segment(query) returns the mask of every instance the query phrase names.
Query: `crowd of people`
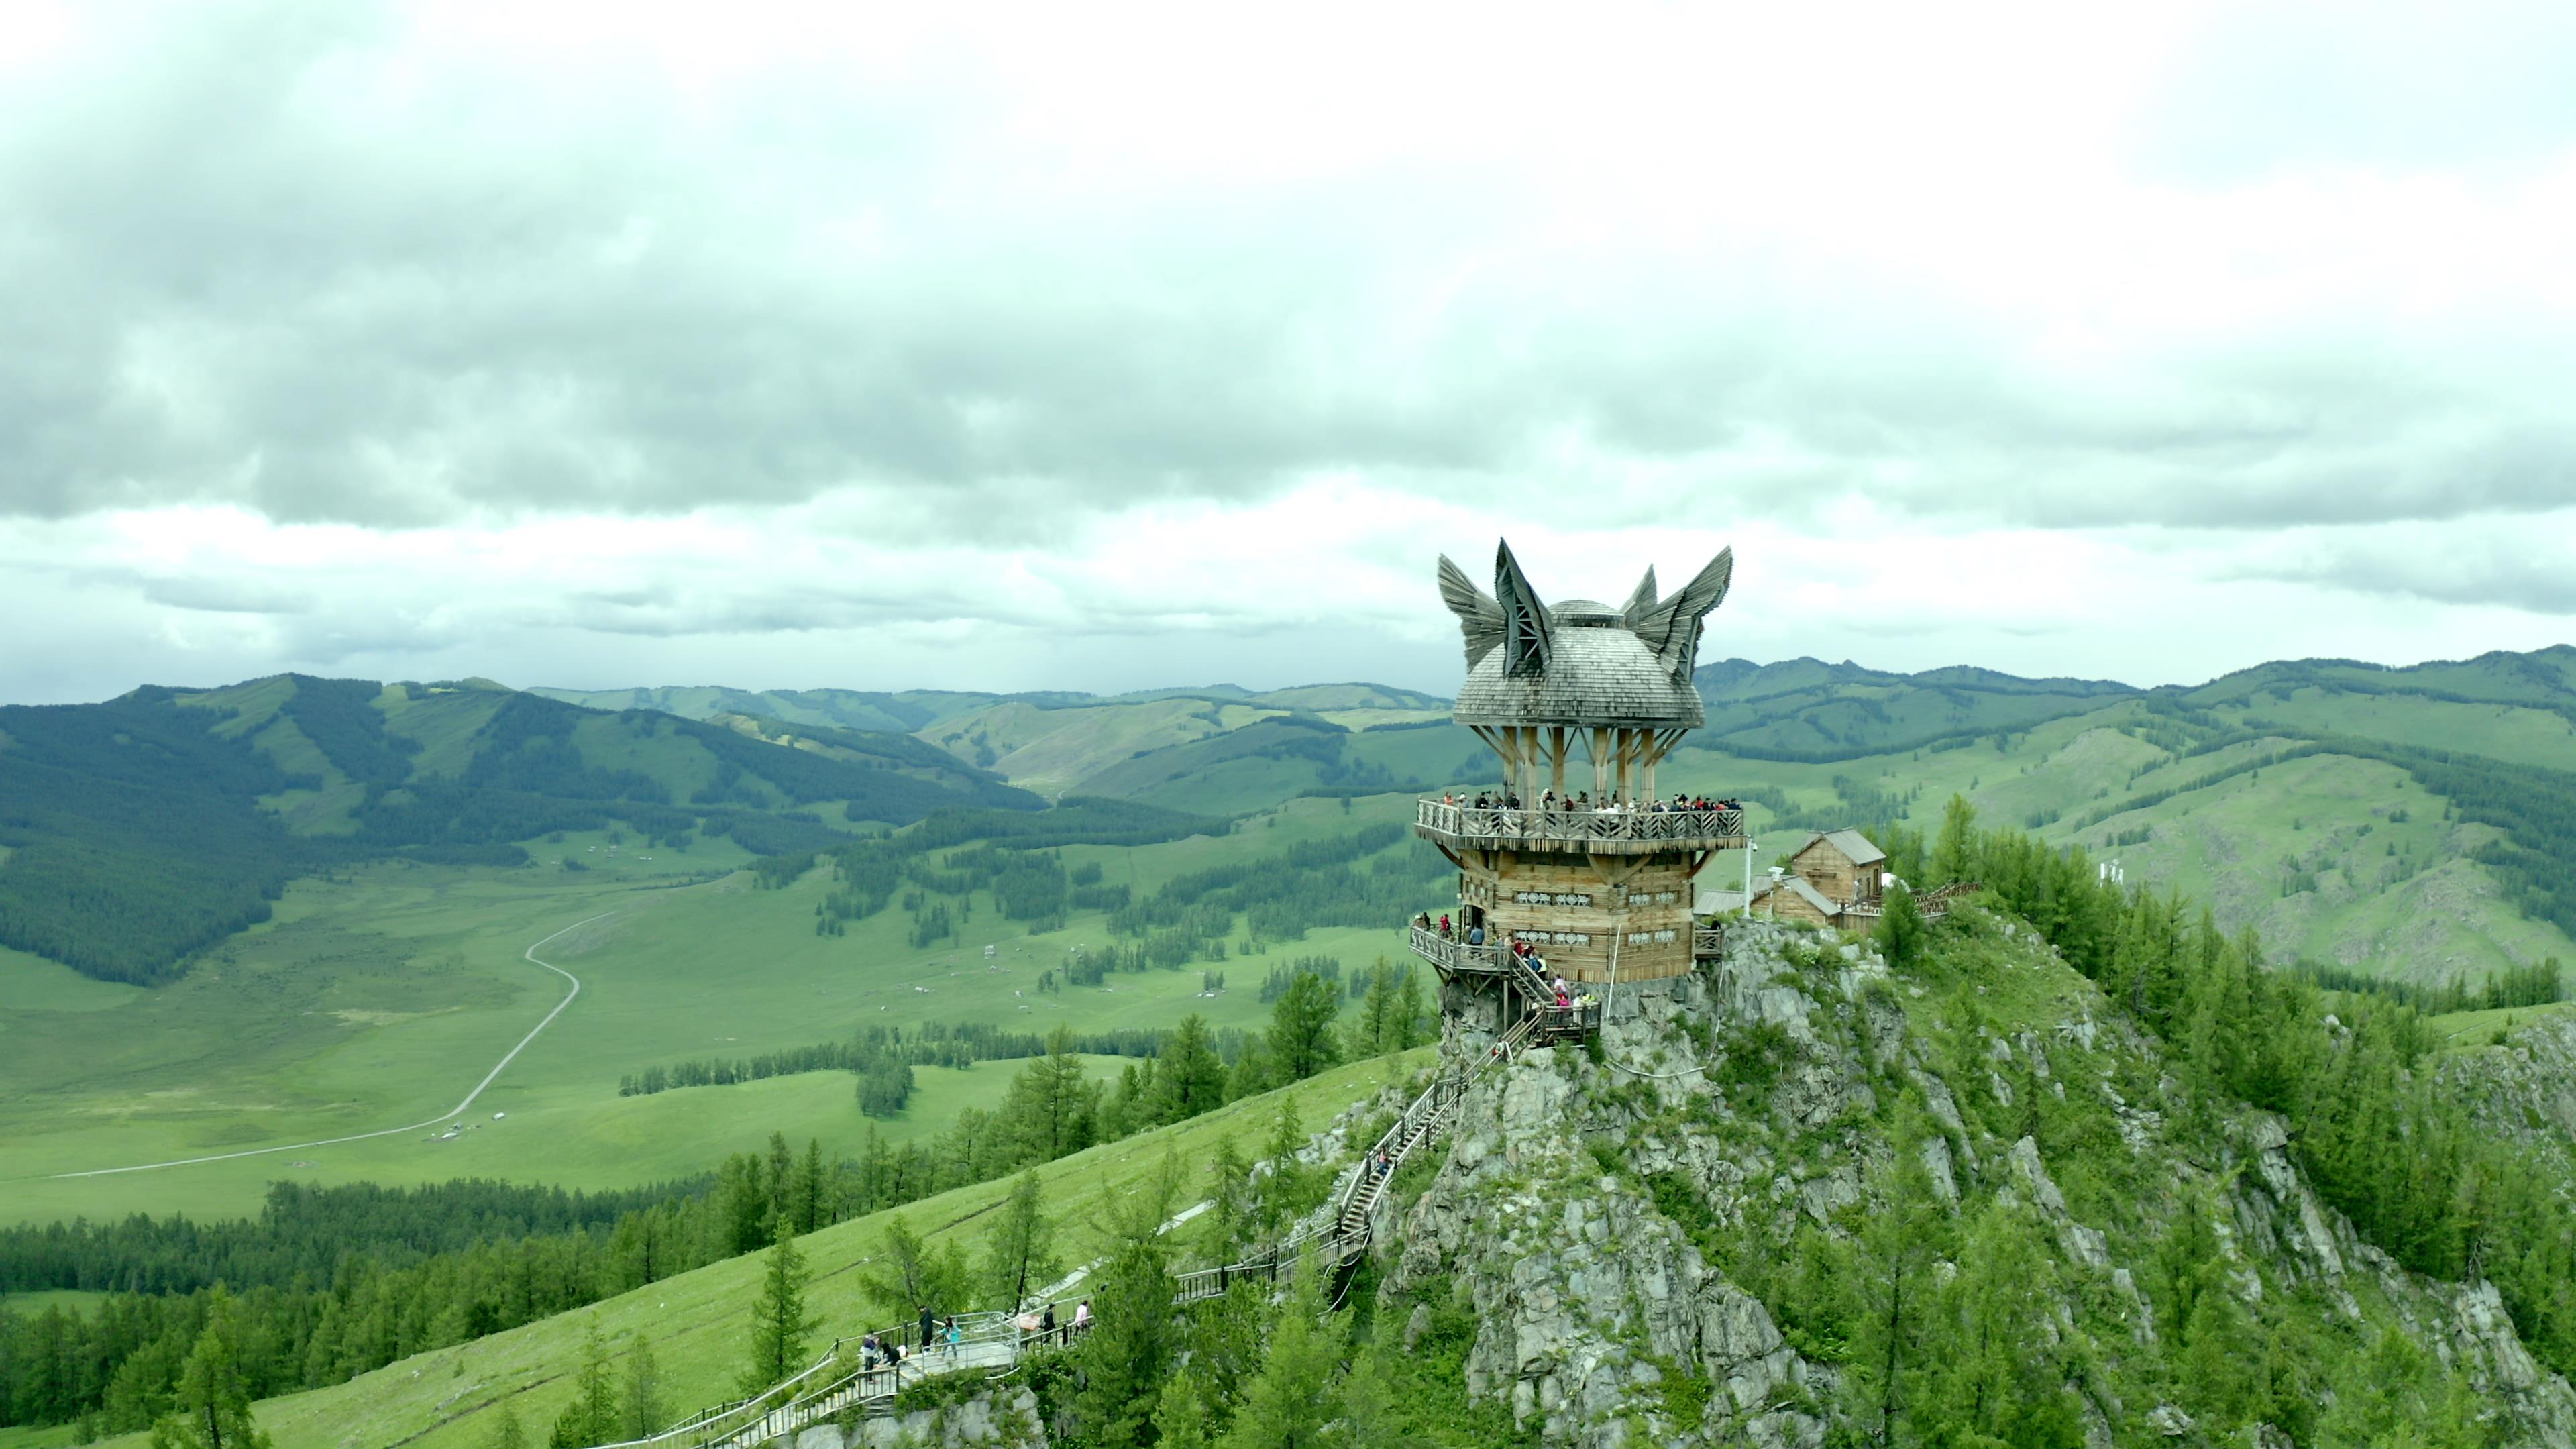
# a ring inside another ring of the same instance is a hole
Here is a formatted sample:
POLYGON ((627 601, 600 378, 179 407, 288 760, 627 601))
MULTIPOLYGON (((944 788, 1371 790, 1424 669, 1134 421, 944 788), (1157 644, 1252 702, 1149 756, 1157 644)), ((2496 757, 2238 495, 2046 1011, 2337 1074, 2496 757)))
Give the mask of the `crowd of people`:
MULTIPOLYGON (((943 1370, 955 1362, 964 1346, 964 1330, 956 1314, 940 1317, 923 1304, 918 1309, 918 1345, 901 1342, 899 1334, 867 1333, 860 1342, 860 1357, 862 1370, 901 1369, 936 1355, 936 1363, 928 1371, 943 1370)), ((1090 1301, 1082 1298, 1068 1321, 1059 1321, 1053 1302, 1015 1316, 1012 1323, 1024 1346, 1064 1346, 1089 1331, 1093 1321, 1090 1301)))
MULTIPOLYGON (((1648 797, 1630 802, 1607 794, 1596 804, 1587 790, 1561 796, 1552 788, 1542 792, 1535 808, 1542 813, 1588 813, 1601 814, 1741 811, 1740 799, 1680 794, 1665 798, 1648 797)), ((1470 799, 1454 792, 1444 793, 1443 804, 1483 810, 1518 810, 1524 807, 1516 791, 1480 791, 1470 799)))
MULTIPOLYGON (((1510 933, 1507 938, 1509 953, 1541 980, 1552 980, 1555 1007, 1561 1011, 1595 1004, 1596 999, 1587 994, 1575 994, 1562 974, 1551 977, 1547 962, 1536 946, 1516 933, 1510 933)), ((1471 947, 1481 947, 1487 943, 1486 931, 1481 919, 1469 923, 1462 938, 1450 914, 1441 913, 1435 922, 1430 912, 1418 912, 1413 922, 1415 929, 1436 933, 1441 940, 1459 942, 1471 947)))

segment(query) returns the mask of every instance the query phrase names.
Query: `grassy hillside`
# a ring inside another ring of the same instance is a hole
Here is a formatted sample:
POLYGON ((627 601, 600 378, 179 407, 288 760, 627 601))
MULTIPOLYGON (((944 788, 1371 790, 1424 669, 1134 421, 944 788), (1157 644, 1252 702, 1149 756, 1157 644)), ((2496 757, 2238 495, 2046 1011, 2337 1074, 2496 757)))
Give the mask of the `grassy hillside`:
POLYGON ((422 861, 525 865, 533 836, 621 827, 674 849, 691 837, 727 836, 753 855, 812 848, 842 832, 905 824, 944 807, 1036 809, 1042 801, 902 734, 867 734, 821 726, 729 727, 643 711, 608 714, 479 684, 399 685, 284 675, 209 691, 146 689, 101 705, 0 710, 0 945, 53 958, 98 978, 150 983, 179 973, 188 955, 265 918, 289 879, 352 861, 398 854, 422 861))
MULTIPOLYGON (((1409 964, 1395 911, 1382 926, 1334 928, 1181 969, 1112 973, 1096 987, 1039 993, 1037 979, 1078 946, 1097 951, 1111 940, 1103 910, 1079 911, 1043 934, 1000 916, 988 890, 945 900, 975 908, 952 937, 916 947, 899 901, 831 936, 815 933, 816 909, 837 886, 827 869, 758 890, 734 841, 697 839, 678 850, 577 832, 538 848, 591 864, 582 872, 378 864, 295 882, 270 920, 218 948, 188 978, 152 991, 89 981, 39 958, 0 956, 0 1147, 17 1179, 324 1139, 422 1120, 449 1107, 563 995, 564 981, 521 957, 531 942, 597 914, 608 918, 555 941, 539 954, 582 978, 582 994, 476 1103, 477 1126, 452 1143, 410 1134, 135 1174, 12 1182, 3 1210, 10 1219, 103 1218, 184 1201, 194 1211, 246 1211, 269 1180, 422 1182, 465 1173, 593 1187, 640 1184, 699 1167, 749 1127, 853 1149, 865 1127, 845 1072, 619 1098, 619 1079, 653 1065, 838 1041, 860 1026, 989 1023, 1014 1031, 1169 1027, 1194 1011, 1219 1028, 1259 1026, 1261 976, 1296 956, 1334 959, 1355 973, 1382 955, 1409 964), (1228 973, 1223 995, 1199 995, 1206 969, 1228 973)), ((1410 817, 1403 799, 1298 801, 1222 835, 1141 847, 1065 846, 1061 857, 1143 897, 1177 876, 1410 817)), ((992 1061, 960 1074, 921 1068, 921 1093, 902 1118, 876 1126, 894 1138, 943 1126, 960 1105, 989 1105, 1012 1066, 992 1061)))
MULTIPOLYGON (((624 1354, 636 1335, 654 1345, 675 1410, 729 1399, 743 1358, 748 1318, 764 1263, 756 1256, 735 1259, 667 1279, 585 1310, 399 1362, 330 1388, 262 1402, 255 1413, 279 1449, 337 1449, 346 1444, 416 1444, 425 1449, 463 1449, 487 1443, 504 1402, 539 1435, 569 1401, 586 1321, 594 1320, 624 1354)), ((1098 1254, 1109 1209, 1174 1153, 1199 1182, 1207 1159, 1224 1140, 1254 1155, 1285 1100, 1312 1126, 1429 1062, 1429 1047, 1407 1055, 1349 1065, 1275 1093, 1245 1099, 1183 1124, 1099 1147, 1037 1169, 1063 1257, 1078 1263, 1098 1254)), ((955 1240, 972 1247, 1008 1182, 961 1189, 888 1213, 837 1224, 801 1240, 815 1278, 807 1303, 819 1320, 819 1342, 889 1325, 859 1297, 853 1270, 876 1250, 888 1220, 899 1215, 937 1243, 955 1240)), ((130 1435, 102 1443, 140 1446, 146 1436, 130 1435)))

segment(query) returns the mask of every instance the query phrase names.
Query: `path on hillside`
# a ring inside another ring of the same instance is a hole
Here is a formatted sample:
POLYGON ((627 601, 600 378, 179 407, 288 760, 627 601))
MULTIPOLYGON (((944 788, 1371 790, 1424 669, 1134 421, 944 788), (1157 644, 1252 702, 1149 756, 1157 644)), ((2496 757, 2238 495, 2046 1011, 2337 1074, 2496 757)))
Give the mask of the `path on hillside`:
POLYGON ((534 955, 537 949, 564 935, 617 913, 613 911, 596 915, 554 932, 532 943, 523 952, 523 958, 564 978, 571 986, 560 1002, 498 1060, 454 1108, 416 1123, 327 1139, 142 1164, 46 1174, 44 1180, 71 1179, 134 1172, 228 1160, 335 1145, 419 1131, 462 1116, 521 1051, 560 1016, 582 989, 579 977, 534 955))

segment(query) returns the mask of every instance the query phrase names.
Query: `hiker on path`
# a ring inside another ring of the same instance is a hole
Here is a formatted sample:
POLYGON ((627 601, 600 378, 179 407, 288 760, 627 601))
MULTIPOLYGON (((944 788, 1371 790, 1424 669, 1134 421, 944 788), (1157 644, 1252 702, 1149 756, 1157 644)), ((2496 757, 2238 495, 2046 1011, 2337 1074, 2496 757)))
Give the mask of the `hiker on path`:
POLYGON ((919 1305, 918 1313, 919 1347, 926 1351, 934 1345, 936 1329, 935 1319, 927 1305, 919 1305))

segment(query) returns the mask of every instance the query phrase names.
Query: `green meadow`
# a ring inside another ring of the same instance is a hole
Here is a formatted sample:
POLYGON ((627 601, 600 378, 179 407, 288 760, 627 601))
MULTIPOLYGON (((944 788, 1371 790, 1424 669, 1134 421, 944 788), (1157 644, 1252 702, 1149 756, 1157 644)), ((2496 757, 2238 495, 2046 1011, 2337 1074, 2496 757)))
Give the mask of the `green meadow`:
MULTIPOLYGON (((383 864, 293 884, 270 921, 232 939, 180 981, 151 991, 89 981, 38 957, 0 957, 0 1152, 8 1181, 0 1219, 20 1221, 182 1210, 201 1216, 251 1212, 270 1180, 407 1183, 477 1175, 596 1189, 702 1172, 726 1152, 759 1146, 773 1129, 853 1152, 866 1129, 847 1073, 831 1072, 619 1098, 619 1079, 652 1065, 833 1041, 864 1025, 989 1022, 1010 1030, 1161 1028, 1195 1011, 1218 1027, 1260 1028, 1262 973, 1297 956, 1411 961, 1398 928, 1322 930, 1220 963, 1228 989, 1203 996, 1201 968, 1112 974, 1098 987, 1039 991, 1045 970, 1110 939, 1098 912, 1039 936, 1000 918, 984 895, 956 938, 914 949, 905 912, 893 906, 833 937, 814 934, 815 907, 833 883, 822 868, 777 890, 759 890, 718 840, 674 854, 579 834, 529 845, 540 864, 516 871, 383 864), (451 1141, 436 1128, 140 1172, 64 1178, 60 1174, 306 1143, 426 1121, 450 1109, 562 996, 567 983, 521 956, 548 935, 540 956, 581 978, 581 994, 482 1094, 451 1141), (567 873, 557 858, 593 863, 567 873)), ((1068 847, 1069 866, 1092 860, 1145 894, 1180 872, 1243 860, 1404 815, 1401 799, 1299 801, 1220 836, 1138 848, 1068 847)), ((917 1068, 918 1093, 901 1117, 874 1125, 892 1140, 942 1129, 962 1106, 994 1106, 1017 1064, 998 1060, 963 1071, 917 1068)))

